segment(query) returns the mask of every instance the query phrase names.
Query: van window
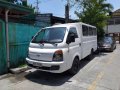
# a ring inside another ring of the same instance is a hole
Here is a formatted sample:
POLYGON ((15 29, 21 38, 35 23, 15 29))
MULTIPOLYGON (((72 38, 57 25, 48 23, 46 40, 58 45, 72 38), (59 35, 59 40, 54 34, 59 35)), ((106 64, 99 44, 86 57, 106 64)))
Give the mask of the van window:
POLYGON ((93 36, 93 28, 91 27, 89 27, 89 36, 93 36))
POLYGON ((93 33, 96 37, 97 33, 97 29, 95 28, 93 28, 93 33))
POLYGON ((32 43, 59 43, 63 41, 66 30, 66 28, 64 27, 58 27, 54 28, 49 28, 43 29, 33 38, 32 43))
POLYGON ((82 25, 82 28, 83 36, 88 36, 88 27, 84 25, 82 25))
POLYGON ((89 36, 96 36, 97 34, 96 28, 90 27, 89 28, 89 36))
POLYGON ((69 34, 73 33, 75 36, 75 38, 78 38, 78 36, 76 28, 70 28, 69 33, 69 34))

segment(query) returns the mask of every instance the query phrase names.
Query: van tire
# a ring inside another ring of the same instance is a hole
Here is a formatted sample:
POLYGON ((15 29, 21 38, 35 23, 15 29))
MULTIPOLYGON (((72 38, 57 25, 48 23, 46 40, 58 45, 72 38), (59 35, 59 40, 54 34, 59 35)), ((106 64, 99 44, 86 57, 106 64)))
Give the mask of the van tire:
POLYGON ((93 59, 93 55, 94 55, 93 49, 92 49, 90 54, 88 55, 87 60, 92 60, 93 59))
POLYGON ((69 69, 69 73, 72 75, 73 75, 77 74, 80 68, 79 62, 79 58, 76 57, 73 62, 71 69, 69 69))
POLYGON ((116 47, 116 45, 114 49, 115 51, 116 47))
POLYGON ((110 52, 113 52, 114 48, 112 47, 110 50, 110 52))

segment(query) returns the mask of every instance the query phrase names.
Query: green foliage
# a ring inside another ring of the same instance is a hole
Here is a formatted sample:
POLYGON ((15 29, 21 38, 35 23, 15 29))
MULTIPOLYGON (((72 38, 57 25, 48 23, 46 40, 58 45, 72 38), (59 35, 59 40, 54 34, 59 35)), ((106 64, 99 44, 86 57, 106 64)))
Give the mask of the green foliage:
POLYGON ((34 10, 32 10, 33 12, 35 9, 32 5, 28 5, 27 0, 26 1, 24 0, 5 0, 3 1, 9 2, 14 4, 23 6, 27 7, 34 10))
POLYGON ((98 30, 98 39, 102 38, 104 35, 104 31, 104 29, 103 31, 104 26, 108 23, 106 22, 109 17, 108 15, 111 10, 113 9, 112 5, 106 2, 106 0, 77 0, 77 1, 75 0, 75 4, 77 7, 77 11, 76 9, 75 13, 79 18, 79 20, 85 23, 86 23, 96 26, 98 30))
POLYGON ((27 1, 22 1, 22 5, 24 6, 28 6, 27 3, 27 1))
POLYGON ((4 0, 6 1, 14 3, 16 0, 4 0))

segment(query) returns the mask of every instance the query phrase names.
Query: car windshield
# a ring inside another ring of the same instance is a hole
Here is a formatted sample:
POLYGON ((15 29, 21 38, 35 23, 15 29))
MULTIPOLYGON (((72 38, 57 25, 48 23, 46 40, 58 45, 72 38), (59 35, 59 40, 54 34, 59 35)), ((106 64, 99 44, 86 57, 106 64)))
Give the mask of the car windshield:
POLYGON ((64 27, 57 27, 53 28, 49 28, 43 29, 33 38, 32 43, 59 43, 63 41, 66 30, 66 28, 64 27))
POLYGON ((104 39, 104 43, 112 43, 112 38, 110 37, 105 37, 104 39))

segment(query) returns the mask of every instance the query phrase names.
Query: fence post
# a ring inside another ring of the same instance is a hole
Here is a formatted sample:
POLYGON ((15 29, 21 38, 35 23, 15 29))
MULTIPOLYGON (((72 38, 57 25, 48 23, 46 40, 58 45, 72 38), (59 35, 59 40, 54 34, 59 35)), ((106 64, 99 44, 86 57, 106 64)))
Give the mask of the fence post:
POLYGON ((6 37, 6 53, 7 57, 6 58, 7 65, 7 69, 9 72, 10 64, 9 51, 9 41, 8 28, 8 16, 9 10, 5 10, 5 31, 6 35, 5 33, 6 37))

